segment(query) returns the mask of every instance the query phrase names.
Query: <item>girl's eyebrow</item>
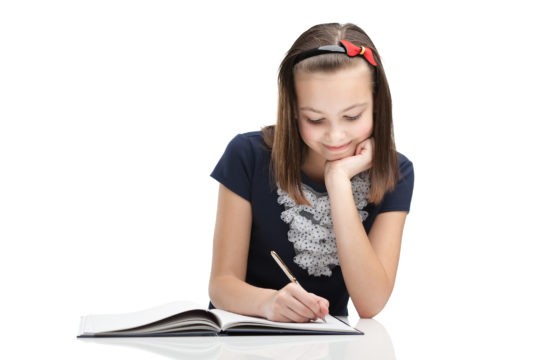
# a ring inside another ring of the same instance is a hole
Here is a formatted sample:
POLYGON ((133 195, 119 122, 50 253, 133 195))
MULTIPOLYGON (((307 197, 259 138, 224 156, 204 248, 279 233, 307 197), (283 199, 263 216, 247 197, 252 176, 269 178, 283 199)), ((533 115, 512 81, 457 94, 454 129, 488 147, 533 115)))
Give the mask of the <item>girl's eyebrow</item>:
MULTIPOLYGON (((367 102, 362 102, 364 103, 360 103, 354 104, 346 108, 341 111, 343 113, 358 107, 365 107, 367 104, 367 102)), ((300 109, 298 110, 305 111, 305 110, 320 114, 324 114, 324 112, 316 109, 310 106, 303 106, 305 107, 300 107, 300 109)))

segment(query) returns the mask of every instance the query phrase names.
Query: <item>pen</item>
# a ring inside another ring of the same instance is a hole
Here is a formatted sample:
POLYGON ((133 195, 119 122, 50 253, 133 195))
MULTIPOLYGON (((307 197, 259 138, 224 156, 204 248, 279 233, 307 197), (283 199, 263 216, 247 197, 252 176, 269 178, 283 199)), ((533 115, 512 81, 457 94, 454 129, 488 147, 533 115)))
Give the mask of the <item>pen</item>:
MULTIPOLYGON (((295 283, 301 286, 297 280, 283 261, 276 252, 272 250, 271 255, 276 262, 291 282, 295 283)), ((326 323, 326 320, 321 318, 322 321, 326 323)))
POLYGON ((285 274, 289 279, 290 281, 299 285, 300 285, 296 278, 294 277, 288 268, 283 261, 276 252, 272 250, 271 254, 273 258, 285 274))

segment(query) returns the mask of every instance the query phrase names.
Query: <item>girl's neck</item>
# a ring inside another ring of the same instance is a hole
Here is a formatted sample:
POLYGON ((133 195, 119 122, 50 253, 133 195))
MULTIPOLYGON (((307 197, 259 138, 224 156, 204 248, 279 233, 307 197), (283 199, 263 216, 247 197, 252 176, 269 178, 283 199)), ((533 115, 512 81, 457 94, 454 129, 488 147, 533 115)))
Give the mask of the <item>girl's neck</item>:
POLYGON ((319 183, 324 184, 324 173, 326 160, 322 158, 312 156, 308 153, 301 167, 301 171, 311 180, 319 183))

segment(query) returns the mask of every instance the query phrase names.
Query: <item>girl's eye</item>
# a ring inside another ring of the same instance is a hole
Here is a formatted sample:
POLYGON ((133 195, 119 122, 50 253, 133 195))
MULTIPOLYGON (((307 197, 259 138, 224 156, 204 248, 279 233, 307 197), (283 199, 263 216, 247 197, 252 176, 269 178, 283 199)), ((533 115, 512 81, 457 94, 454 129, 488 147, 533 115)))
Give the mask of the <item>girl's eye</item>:
POLYGON ((344 116, 345 119, 351 121, 352 121, 356 120, 360 118, 361 114, 357 114, 359 115, 351 116, 344 116))
POLYGON ((322 122, 323 118, 317 119, 311 119, 307 118, 307 121, 312 124, 320 124, 322 122))

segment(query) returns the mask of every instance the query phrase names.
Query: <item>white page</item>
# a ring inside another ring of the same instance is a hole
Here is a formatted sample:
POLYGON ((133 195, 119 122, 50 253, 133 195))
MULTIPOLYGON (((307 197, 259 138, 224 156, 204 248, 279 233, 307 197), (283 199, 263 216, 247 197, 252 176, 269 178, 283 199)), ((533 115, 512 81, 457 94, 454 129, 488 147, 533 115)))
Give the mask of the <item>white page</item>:
POLYGON ((280 328, 285 328, 297 330, 329 331, 342 331, 354 333, 355 329, 344 323, 332 316, 325 317, 326 323, 321 320, 319 320, 307 323, 297 323, 275 322, 260 318, 241 315, 218 309, 212 309, 211 311, 215 313, 220 319, 222 323, 222 329, 225 330, 231 326, 238 323, 245 324, 261 324, 269 327, 280 328))
POLYGON ((179 313, 191 310, 205 310, 205 309, 191 302, 178 301, 136 312, 121 314, 115 314, 93 315, 83 316, 81 320, 81 326, 79 335, 86 334, 92 334, 132 328, 140 326, 160 320, 179 313))

